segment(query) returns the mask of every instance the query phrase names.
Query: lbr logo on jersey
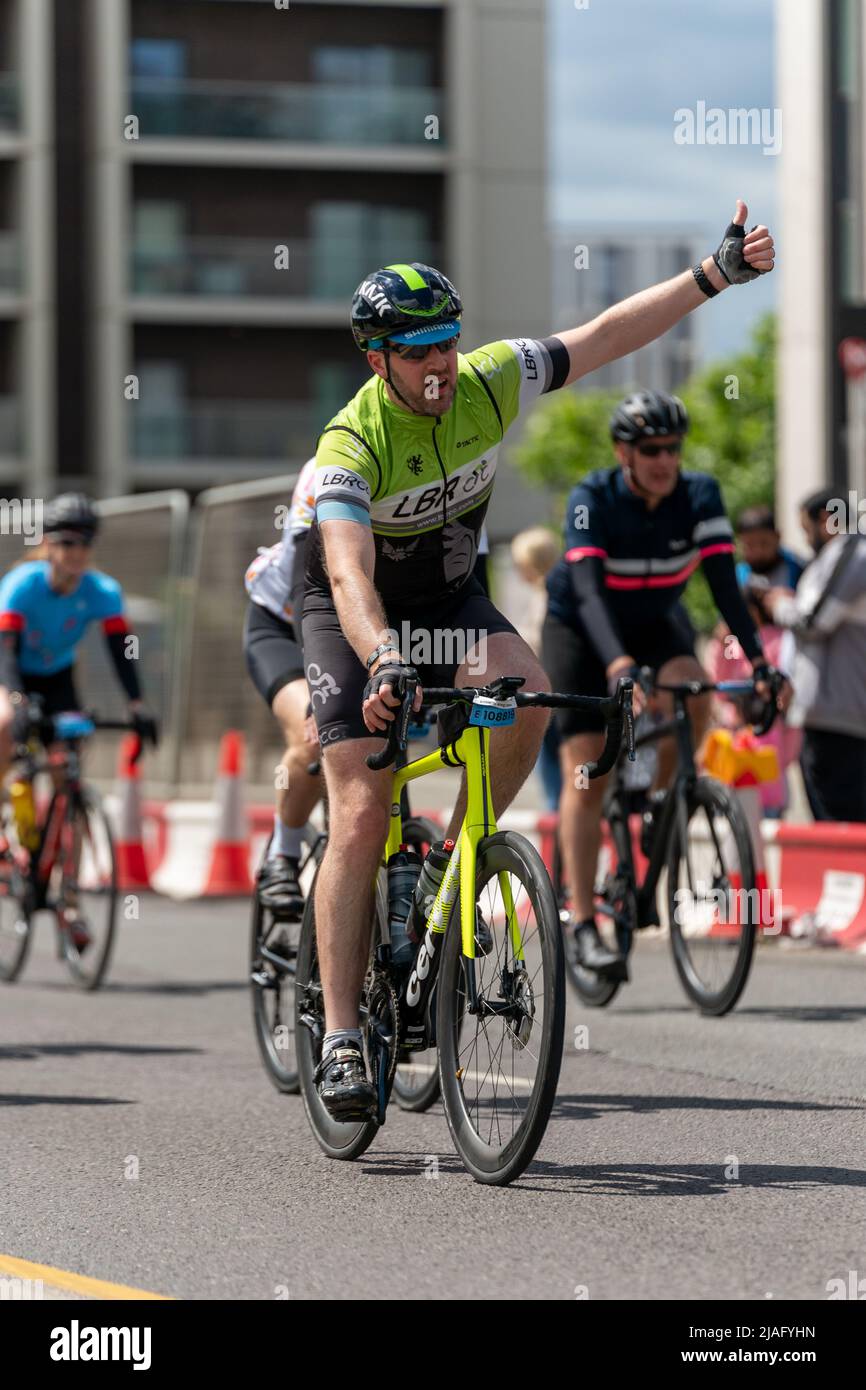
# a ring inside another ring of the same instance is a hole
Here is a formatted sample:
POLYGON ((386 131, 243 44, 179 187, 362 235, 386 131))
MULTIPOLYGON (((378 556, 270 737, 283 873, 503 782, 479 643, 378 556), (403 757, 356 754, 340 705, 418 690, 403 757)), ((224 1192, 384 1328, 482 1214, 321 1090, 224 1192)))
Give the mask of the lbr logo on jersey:
POLYGON ((454 502, 455 497, 459 500, 480 492, 492 484, 494 468, 485 458, 466 471, 457 471, 449 477, 445 486, 436 484, 422 490, 404 493, 390 515, 394 518, 416 518, 436 509, 444 503, 448 506, 454 502))

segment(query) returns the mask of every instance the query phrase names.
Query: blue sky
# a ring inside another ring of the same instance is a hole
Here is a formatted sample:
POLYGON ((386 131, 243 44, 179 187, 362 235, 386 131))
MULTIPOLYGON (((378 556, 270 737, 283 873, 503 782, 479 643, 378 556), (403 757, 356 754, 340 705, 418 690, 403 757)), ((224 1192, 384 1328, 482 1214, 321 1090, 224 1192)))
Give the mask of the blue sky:
MULTIPOLYGON (((590 0, 587 9, 576 9, 574 0, 548 0, 549 110, 551 177, 550 224, 579 231, 596 223, 682 225, 706 235, 706 254, 715 248, 740 196, 749 204, 748 227, 759 221, 775 228, 776 184, 780 156, 765 155, 759 145, 678 145, 674 139, 674 111, 706 102, 706 108, 775 107, 773 0, 727 0, 716 8, 706 0, 590 0)), ((773 277, 727 293, 699 313, 699 343, 705 361, 737 352, 755 318, 774 306, 776 285, 773 277)))

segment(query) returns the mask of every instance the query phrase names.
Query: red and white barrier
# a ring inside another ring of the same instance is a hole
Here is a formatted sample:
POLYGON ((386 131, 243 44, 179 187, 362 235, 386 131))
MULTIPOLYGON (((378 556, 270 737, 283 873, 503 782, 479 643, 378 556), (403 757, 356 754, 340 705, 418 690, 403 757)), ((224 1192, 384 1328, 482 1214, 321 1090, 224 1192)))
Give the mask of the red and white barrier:
POLYGON ((841 823, 789 824, 782 822, 778 826, 775 840, 781 855, 780 881, 786 913, 793 917, 792 934, 815 937, 820 942, 849 949, 866 950, 866 825, 841 823))
MULTIPOLYGON (((189 899, 209 895, 249 895, 255 870, 273 823, 273 806, 244 807, 242 780, 243 738, 236 732, 223 737, 214 801, 141 802, 138 769, 129 768, 128 750, 121 752, 121 795, 106 797, 106 808, 112 820, 117 840, 119 876, 122 888, 151 888, 175 899, 189 899)), ((761 893, 762 937, 790 934, 849 949, 866 951, 866 826, 834 823, 799 825, 776 821, 760 821, 757 788, 736 788, 748 816, 756 857, 756 883, 761 893)), ((515 809, 502 816, 500 828, 521 830, 539 849, 548 870, 552 868, 558 817, 554 814, 515 809)), ((646 866, 639 848, 640 817, 633 817, 631 827, 636 866, 641 874, 646 866)), ((600 865, 609 860, 612 848, 605 831, 600 865)), ((442 813, 432 812, 430 818, 443 827, 442 813)))

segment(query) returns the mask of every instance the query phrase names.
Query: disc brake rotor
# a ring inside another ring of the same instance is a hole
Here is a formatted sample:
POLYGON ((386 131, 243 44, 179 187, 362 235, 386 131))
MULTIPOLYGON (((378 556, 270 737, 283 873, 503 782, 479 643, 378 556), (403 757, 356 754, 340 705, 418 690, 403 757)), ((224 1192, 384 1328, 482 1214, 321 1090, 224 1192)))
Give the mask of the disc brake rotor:
POLYGON ((509 990, 509 995, 516 1017, 509 1018, 507 1022, 512 1047, 516 1050, 523 1050, 528 1044, 532 1031, 535 1014, 535 1002, 530 979, 524 967, 517 967, 512 975, 509 990))

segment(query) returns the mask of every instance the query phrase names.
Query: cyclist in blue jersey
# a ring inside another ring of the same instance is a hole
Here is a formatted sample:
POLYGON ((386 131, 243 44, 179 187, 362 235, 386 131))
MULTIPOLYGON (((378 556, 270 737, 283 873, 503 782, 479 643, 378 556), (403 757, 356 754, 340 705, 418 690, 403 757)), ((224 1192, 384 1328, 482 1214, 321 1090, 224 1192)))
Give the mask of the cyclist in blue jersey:
MULTIPOLYGON (((323 432, 317 448, 316 513, 307 547, 303 626, 304 657, 323 754, 331 814, 329 843, 318 875, 315 900, 317 943, 327 1028, 316 1079, 323 1105, 336 1120, 363 1120, 375 1107, 376 1095, 366 1075, 358 1005, 367 964, 373 888, 388 826, 392 779, 367 767, 366 755, 378 750, 410 679, 421 678, 415 699, 420 705, 423 686, 476 685, 501 673, 524 677, 529 689, 546 689, 548 680, 536 657, 483 592, 474 575, 480 531, 491 495, 503 437, 520 412, 545 392, 559 389, 660 337, 711 296, 773 270, 773 240, 764 226, 745 231, 747 208, 741 200, 717 250, 698 265, 613 306, 590 322, 541 339, 509 338, 459 354, 462 302, 453 284, 436 269, 418 263, 389 265, 367 276, 354 294, 351 331, 373 374, 323 432)), ((527 709, 490 746, 497 814, 509 804, 535 763, 547 721, 543 711, 527 709)), ((451 823, 459 826, 466 798, 462 792, 451 823)))
MULTIPOLYGON (((91 621, 100 621, 115 672, 128 702, 130 719, 141 736, 156 745, 157 724, 145 707, 134 660, 128 660, 126 638, 129 632, 120 585, 111 577, 90 567, 91 550, 100 521, 89 499, 81 493, 62 494, 45 507, 42 521, 47 558, 24 562, 7 573, 0 582, 0 781, 5 776, 10 762, 13 737, 25 733, 28 696, 39 694, 46 715, 82 708, 74 681, 75 650, 91 621)), ((71 919, 68 924, 79 950, 86 946, 84 926, 71 919)))
MULTIPOLYGON (((694 632, 680 600, 691 574, 701 565, 717 607, 750 661, 761 691, 769 697, 773 669, 766 663, 758 636, 736 580, 732 528, 716 481, 710 475, 679 470, 680 452, 689 423, 680 399, 658 391, 639 391, 622 402, 610 420, 618 467, 594 471, 572 490, 567 505, 564 556, 550 574, 548 611, 543 632, 544 663, 555 688, 588 695, 605 694, 622 675, 635 675, 643 665, 655 669, 661 684, 708 679, 694 653, 694 632)), ((602 741, 599 721, 578 711, 556 711, 562 734, 563 793, 560 805, 561 848, 574 911, 577 957, 583 967, 621 979, 625 972, 621 956, 603 942, 594 920, 594 888, 601 833, 601 808, 606 778, 585 785, 578 769, 597 756, 602 741)), ((674 770, 675 744, 669 738, 658 744, 657 790, 666 787, 674 770)), ((701 740, 709 720, 709 695, 689 702, 696 745, 701 740)), ((636 686, 635 707, 639 713, 645 697, 636 686)), ((670 696, 659 695, 659 705, 669 714, 670 696)), ((782 708, 791 696, 786 686, 778 698, 782 708)))

